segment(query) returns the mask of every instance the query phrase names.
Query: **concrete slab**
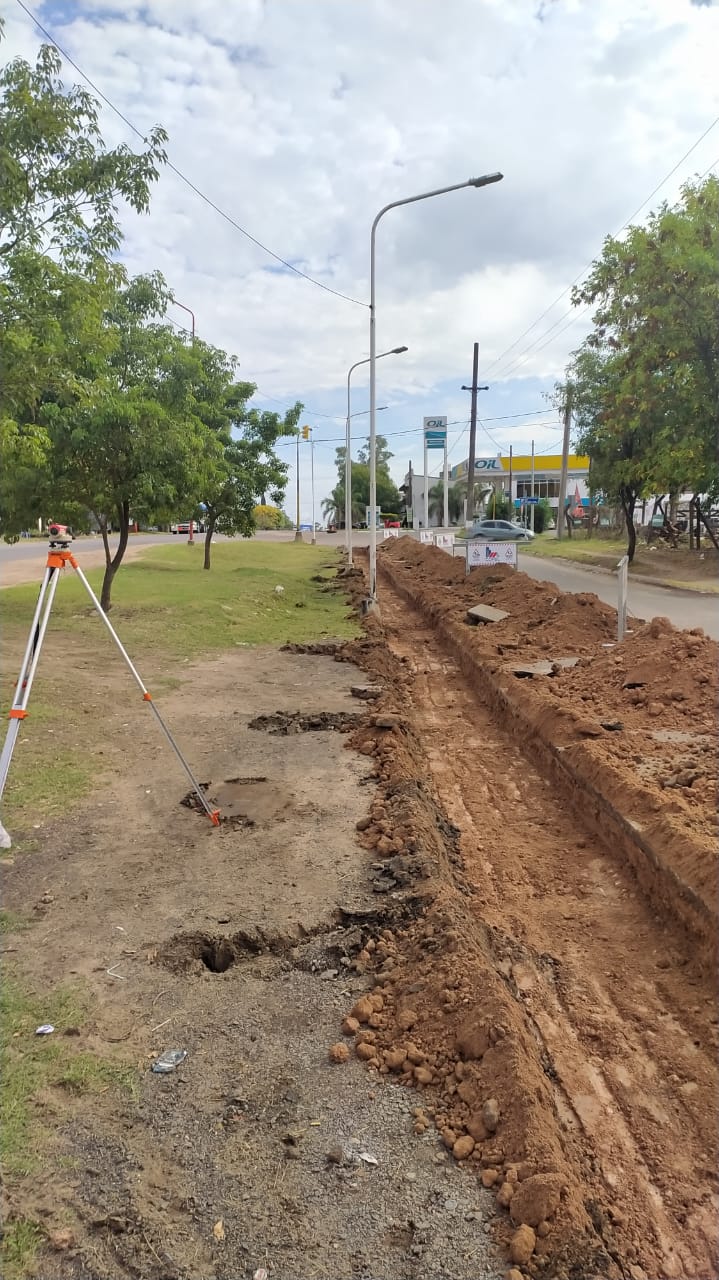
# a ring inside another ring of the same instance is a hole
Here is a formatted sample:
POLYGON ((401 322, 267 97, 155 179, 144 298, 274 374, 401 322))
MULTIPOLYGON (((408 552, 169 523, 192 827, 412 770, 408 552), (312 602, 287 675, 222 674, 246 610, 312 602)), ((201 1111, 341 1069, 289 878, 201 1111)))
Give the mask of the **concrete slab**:
POLYGON ((540 659, 533 662, 508 664, 507 669, 517 676, 522 677, 529 677, 535 675, 553 675, 557 669, 570 669, 578 663, 578 657, 565 657, 554 659, 540 659))
POLYGON ((490 622, 496 622, 501 621, 510 616, 508 612, 494 607, 482 604, 479 604, 467 610, 467 620, 470 624, 477 625, 483 625, 490 622))

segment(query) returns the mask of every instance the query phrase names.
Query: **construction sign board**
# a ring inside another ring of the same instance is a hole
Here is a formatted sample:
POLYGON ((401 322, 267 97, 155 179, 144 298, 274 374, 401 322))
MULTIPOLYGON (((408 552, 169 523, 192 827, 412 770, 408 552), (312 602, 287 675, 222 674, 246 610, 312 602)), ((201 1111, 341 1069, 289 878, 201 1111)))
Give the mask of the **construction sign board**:
POLYGON ((505 564, 517 568, 517 542, 488 542, 490 541, 474 540, 467 540, 466 551, 466 572, 475 567, 505 564))

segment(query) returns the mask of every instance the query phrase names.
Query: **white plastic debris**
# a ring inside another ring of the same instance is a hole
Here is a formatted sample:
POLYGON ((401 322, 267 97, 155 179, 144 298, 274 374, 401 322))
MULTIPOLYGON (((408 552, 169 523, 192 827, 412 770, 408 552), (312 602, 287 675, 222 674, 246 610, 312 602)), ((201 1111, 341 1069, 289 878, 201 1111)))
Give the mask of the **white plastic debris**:
POLYGON ((2 824, 0 822, 0 849, 10 849, 12 845, 11 837, 2 824))
POLYGON ((274 594, 279 596, 284 594, 284 587, 278 584, 274 589, 274 594))
POLYGON ((372 1154, 365 1151, 360 1151, 358 1154, 358 1159, 371 1166, 377 1166, 379 1162, 372 1154))
POLYGON ((50 1024, 42 1024, 36 1028, 35 1033, 37 1035, 48 1035, 53 1033, 55 1029, 54 1025, 50 1024))

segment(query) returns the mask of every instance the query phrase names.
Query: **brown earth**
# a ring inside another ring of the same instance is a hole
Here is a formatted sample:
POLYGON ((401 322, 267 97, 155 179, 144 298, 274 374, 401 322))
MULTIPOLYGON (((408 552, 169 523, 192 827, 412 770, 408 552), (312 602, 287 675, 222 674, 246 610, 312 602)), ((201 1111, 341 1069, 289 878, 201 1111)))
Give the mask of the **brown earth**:
MULTIPOLYGON (((138 1064, 138 1096, 75 1098, 56 1087, 38 1102, 54 1141, 46 1173, 9 1189, 11 1214, 33 1214, 53 1237, 69 1229, 73 1246, 43 1252, 43 1280, 238 1280, 264 1265, 277 1280, 332 1276, 356 1280, 498 1280, 509 1256, 521 1276, 584 1280, 713 1280, 717 1273, 717 1016, 704 846, 686 815, 663 808, 679 798, 646 771, 624 782, 616 752, 626 730, 601 730, 601 719, 619 719, 620 669, 612 660, 613 611, 504 571, 476 571, 466 583, 448 556, 398 542, 381 554, 382 616, 369 615, 364 637, 344 647, 324 644, 313 653, 240 653, 194 666, 164 707, 204 779, 274 788, 252 828, 213 828, 188 808, 150 727, 129 725, 88 669, 81 672, 85 697, 104 699, 107 735, 125 770, 70 818, 45 825, 36 852, 6 869, 6 906, 34 917, 33 928, 11 935, 12 965, 36 989, 80 977, 92 994, 92 1007, 72 1044, 138 1064), (602 663, 600 685, 583 665, 553 677, 513 675, 519 645, 522 660, 577 655, 602 663), (515 615, 503 623, 470 629, 463 615, 480 598, 515 615), (147 1069, 156 1052, 178 1045, 190 1051, 178 1072, 163 1079, 147 1069), (384 694, 366 705, 349 691, 370 682, 384 694), (488 1246, 485 1223, 493 1221, 499 1256, 488 1246), (337 733, 358 711, 363 717, 346 737, 337 733), (693 852, 697 889, 683 879, 693 852), (548 692, 572 679, 573 697, 548 692), (561 652, 551 640, 562 618, 561 652)), ((698 672, 705 673, 704 641, 693 636, 698 672)), ((356 573, 342 580, 359 600, 364 586, 356 573)), ((686 702, 700 704, 685 679, 686 702)))
MULTIPOLYGON (((396 1073, 424 1095, 415 1128, 434 1127, 462 1162, 472 1165, 509 1213, 501 1236, 508 1242, 514 1225, 540 1226, 528 1271, 565 1276, 713 1277, 717 1270, 717 1020, 715 968, 672 900, 672 890, 685 891, 677 872, 693 870, 681 857, 652 884, 653 900, 648 902, 635 862, 596 810, 596 793, 588 799, 550 769, 517 718, 500 722, 486 687, 477 698, 477 668, 469 681, 440 640, 449 615, 459 616, 479 592, 500 608, 525 601, 523 575, 462 582, 445 553, 411 547, 407 564, 397 543, 381 555, 382 615, 388 647, 403 664, 404 677, 394 692, 396 727, 381 731, 374 746, 389 799, 375 803, 360 839, 391 864, 430 843, 407 810, 408 780, 417 774, 416 736, 427 749, 426 777, 453 826, 427 915, 398 932, 374 937, 360 955, 360 966, 373 973, 382 1008, 355 1007, 357 1053, 377 1073, 396 1073), (453 605, 447 589, 452 582, 461 601, 453 605), (407 597, 420 601, 421 613, 408 609, 407 597)), ((637 635, 624 655, 628 670, 654 637, 665 662, 695 650, 700 693, 684 679, 688 701, 701 704, 707 675, 715 681, 708 641, 654 625, 655 635, 637 635)), ((604 634, 605 609, 590 602, 561 604, 562 612, 589 611, 581 636, 604 634)), ((520 626, 542 613, 533 583, 520 626)), ((611 783, 617 760, 609 753, 598 786, 611 783)), ((592 687, 593 711, 606 717, 613 705, 602 706, 597 682, 592 687)), ((481 655, 492 652, 488 625, 476 641, 481 655)), ((471 644, 476 632, 465 629, 461 641, 471 644)), ((610 663, 600 648, 597 662, 610 663)))

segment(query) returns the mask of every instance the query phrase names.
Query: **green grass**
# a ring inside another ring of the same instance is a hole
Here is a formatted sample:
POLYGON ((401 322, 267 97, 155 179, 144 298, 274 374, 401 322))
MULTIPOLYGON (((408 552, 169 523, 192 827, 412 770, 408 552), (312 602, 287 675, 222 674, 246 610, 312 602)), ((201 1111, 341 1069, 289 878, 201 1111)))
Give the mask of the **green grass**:
MULTIPOLYGON (((60 988, 41 997, 28 995, 16 981, 5 976, 0 993, 0 1162, 6 1183, 10 1185, 31 1176, 47 1156, 47 1135, 34 1102, 39 1091, 55 1087, 75 1097, 101 1093, 111 1089, 134 1093, 136 1088, 136 1072, 126 1065, 105 1060, 85 1051, 77 1051, 74 1038, 62 1036, 63 1031, 81 1023, 87 1015, 86 1003, 77 991, 60 988), (36 1037, 35 1027, 48 1021, 57 1028, 51 1037, 36 1037)), ((29 1273, 44 1234, 40 1226, 31 1220, 20 1218, 9 1221, 3 1233, 0 1256, 3 1280, 20 1280, 29 1273)), ((6 922, 11 913, 4 912, 6 922)))
POLYGON ((64 1037, 63 1032, 82 1023, 86 1016, 86 1005, 77 991, 59 988, 40 997, 28 995, 14 979, 5 976, 0 993, 0 1060, 2 1068, 0 1087, 0 1159, 5 1177, 29 1176, 37 1165, 43 1137, 33 1110, 33 1099, 41 1088, 57 1087, 77 1096, 104 1092, 110 1088, 134 1091, 135 1071, 124 1064, 111 1062, 75 1048, 75 1037, 64 1037), (51 1036, 35 1036, 35 1027, 46 1022, 52 1023, 56 1030, 51 1036))
MULTIPOLYGON (((703 562, 699 561, 685 548, 676 552, 664 547, 649 550, 643 540, 639 538, 630 574, 643 575, 664 586, 713 593, 719 592, 716 577, 716 561, 710 557, 703 562)), ((541 558, 561 558, 581 564, 594 565, 609 569, 615 568, 619 560, 626 552, 626 539, 622 536, 608 536, 603 533, 596 533, 588 539, 585 531, 577 532, 570 538, 556 539, 553 530, 539 536, 530 544, 520 544, 521 554, 541 558)))
MULTIPOLYGON (((162 545, 125 564, 118 573, 113 590, 112 622, 132 656, 139 651, 161 648, 171 656, 190 657, 239 645, 281 644, 286 641, 305 642, 325 635, 345 639, 357 634, 355 626, 346 619, 347 606, 340 593, 322 592, 322 584, 310 581, 337 553, 326 548, 243 539, 219 544, 212 548, 213 568, 203 572, 201 548, 162 545), (284 587, 284 595, 274 595, 276 584, 284 587)), ((79 580, 69 572, 57 589, 51 625, 74 637, 79 633, 90 638, 101 625, 79 580)), ((0 593, 0 618, 6 627, 29 627, 37 595, 36 585, 9 588, 0 593)), ((90 569, 86 576, 99 594, 102 570, 90 569)))
POLYGON ((0 1250, 0 1259, 3 1265, 2 1274, 4 1280, 20 1280, 31 1273, 36 1254, 43 1238, 42 1231, 36 1223, 25 1219, 10 1221, 4 1228, 0 1250))
POLYGON ((575 535, 571 538, 563 537, 560 541, 556 537, 554 531, 549 531, 536 537, 532 543, 520 544, 521 554, 542 557, 559 557, 580 562, 595 563, 612 560, 615 564, 626 551, 626 539, 621 537, 611 538, 596 535, 589 539, 582 535, 575 535))
POLYGON ((10 910, 2 909, 0 912, 0 935, 21 931, 28 927, 30 922, 21 914, 10 910))
MULTIPOLYGON (((213 546, 213 568, 204 572, 200 547, 158 545, 120 568, 114 584, 111 619, 121 639, 152 691, 159 695, 181 685, 170 669, 177 659, 189 660, 238 647, 314 641, 321 637, 350 638, 359 633, 341 593, 323 590, 323 583, 310 580, 339 557, 334 550, 291 542, 275 543, 242 539, 213 546), (275 595, 277 584, 285 590, 275 595)), ((98 762, 82 749, 102 727, 84 715, 81 695, 63 677, 63 665, 78 656, 100 669, 110 662, 122 671, 122 661, 78 579, 69 571, 58 585, 48 636, 30 701, 28 722, 21 726, 18 744, 24 767, 11 769, 4 801, 5 825, 28 835, 31 825, 64 812, 89 792, 98 776, 98 762), (48 662, 58 678, 48 684, 48 662)), ((0 591, 0 614, 5 646, 19 650, 30 628, 38 587, 24 585, 0 591)), ((7 666, 2 686, 3 706, 10 704, 13 676, 7 666)), ((99 595, 103 571, 94 568, 86 575, 99 595)), ((112 768, 112 747, 109 743, 104 763, 112 768)))

